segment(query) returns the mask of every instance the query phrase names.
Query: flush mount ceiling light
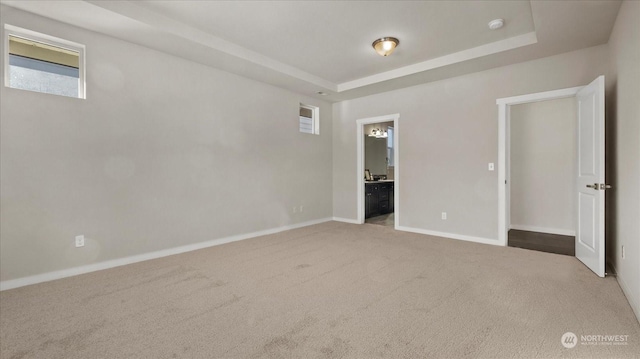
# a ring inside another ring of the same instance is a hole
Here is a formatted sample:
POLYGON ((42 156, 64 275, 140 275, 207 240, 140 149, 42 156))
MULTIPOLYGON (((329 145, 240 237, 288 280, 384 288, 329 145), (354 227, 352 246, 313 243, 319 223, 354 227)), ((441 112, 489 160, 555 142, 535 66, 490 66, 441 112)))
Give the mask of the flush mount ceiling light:
POLYGON ((504 20, 502 19, 494 19, 488 23, 489 28, 492 30, 496 30, 504 26, 504 20))
POLYGON ((372 44, 373 47, 378 54, 382 56, 386 56, 390 55, 399 44, 399 39, 392 37, 385 37, 375 40, 372 44))

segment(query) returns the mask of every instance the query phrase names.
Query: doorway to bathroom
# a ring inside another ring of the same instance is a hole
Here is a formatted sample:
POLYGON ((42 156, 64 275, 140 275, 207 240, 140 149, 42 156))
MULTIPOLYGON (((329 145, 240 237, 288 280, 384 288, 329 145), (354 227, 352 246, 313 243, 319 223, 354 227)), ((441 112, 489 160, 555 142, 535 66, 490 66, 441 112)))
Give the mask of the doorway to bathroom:
POLYGON ((399 114, 357 120, 358 152, 358 223, 364 223, 380 225, 396 228, 399 222, 398 213, 399 200, 398 195, 398 175, 399 171, 398 154, 398 126, 399 114))

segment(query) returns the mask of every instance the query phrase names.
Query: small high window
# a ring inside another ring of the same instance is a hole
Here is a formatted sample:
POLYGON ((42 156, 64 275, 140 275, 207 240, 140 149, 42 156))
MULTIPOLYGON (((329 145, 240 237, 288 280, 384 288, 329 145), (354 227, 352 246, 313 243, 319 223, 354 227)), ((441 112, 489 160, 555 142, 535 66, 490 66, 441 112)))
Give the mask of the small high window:
POLYGON ((5 86, 13 88, 79 98, 85 98, 84 62, 84 46, 65 40, 5 24, 6 45, 5 70, 5 86))
POLYGON ((299 120, 299 130, 303 133, 314 134, 319 135, 319 108, 317 107, 301 104, 300 103, 299 120))

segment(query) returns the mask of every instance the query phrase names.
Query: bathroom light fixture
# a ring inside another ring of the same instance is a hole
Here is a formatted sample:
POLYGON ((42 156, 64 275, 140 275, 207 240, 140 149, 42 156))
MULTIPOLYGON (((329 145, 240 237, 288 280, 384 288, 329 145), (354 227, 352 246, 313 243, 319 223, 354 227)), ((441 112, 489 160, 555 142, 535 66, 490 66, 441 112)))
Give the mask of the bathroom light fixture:
POLYGON ((381 138, 387 138, 388 136, 387 131, 383 130, 382 130, 379 128, 374 128, 376 129, 372 129, 371 134, 367 135, 370 137, 381 138))
POLYGON ((373 47, 378 54, 382 56, 387 56, 391 54, 399 44, 399 39, 392 37, 385 37, 375 40, 372 44, 373 47))

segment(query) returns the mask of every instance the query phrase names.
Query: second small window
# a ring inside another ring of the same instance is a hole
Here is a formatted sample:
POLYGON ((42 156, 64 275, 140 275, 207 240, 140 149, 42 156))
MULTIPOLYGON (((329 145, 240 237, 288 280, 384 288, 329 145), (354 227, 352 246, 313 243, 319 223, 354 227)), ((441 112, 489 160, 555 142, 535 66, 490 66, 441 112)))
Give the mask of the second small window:
POLYGON ((83 65, 84 57, 84 46, 46 35, 27 30, 5 25, 7 57, 5 86, 13 88, 72 97, 85 98, 83 65))
POLYGON ((301 104, 300 103, 299 114, 299 131, 303 133, 314 134, 319 135, 319 108, 317 107, 301 104))

